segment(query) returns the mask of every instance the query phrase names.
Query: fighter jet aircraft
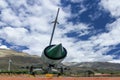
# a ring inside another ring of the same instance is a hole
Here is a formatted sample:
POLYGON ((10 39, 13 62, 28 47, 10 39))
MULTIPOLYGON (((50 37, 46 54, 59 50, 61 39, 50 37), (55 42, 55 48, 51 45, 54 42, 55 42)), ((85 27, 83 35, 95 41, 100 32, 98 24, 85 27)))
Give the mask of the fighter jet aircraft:
MULTIPOLYGON (((39 69, 45 72, 46 73, 50 73, 54 71, 59 71, 57 72, 63 73, 63 68, 61 64, 60 66, 60 64, 67 55, 67 50, 63 47, 61 43, 60 44, 52 45, 52 41, 55 29, 58 22, 57 21, 58 16, 59 12, 59 7, 57 13, 55 20, 56 21, 53 21, 54 24, 53 29, 50 40, 49 46, 48 46, 44 49, 42 54, 41 57, 43 64, 39 64, 40 66, 40 68, 39 69)), ((34 65, 32 65, 29 69, 31 74, 36 70, 39 70, 37 69, 36 69, 34 65)))

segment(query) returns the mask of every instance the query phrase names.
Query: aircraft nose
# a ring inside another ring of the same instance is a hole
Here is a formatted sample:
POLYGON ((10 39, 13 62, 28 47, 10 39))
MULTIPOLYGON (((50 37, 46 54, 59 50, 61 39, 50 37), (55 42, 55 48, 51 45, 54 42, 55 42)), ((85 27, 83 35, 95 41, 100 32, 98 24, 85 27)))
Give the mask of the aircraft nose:
POLYGON ((46 53, 47 51, 47 55, 49 58, 56 59, 64 58, 66 56, 66 52, 62 46, 62 44, 57 44, 59 45, 56 45, 48 49, 47 49, 46 53))
POLYGON ((57 44, 59 45, 54 46, 50 49, 47 51, 48 55, 51 57, 57 57, 62 56, 62 44, 57 44))

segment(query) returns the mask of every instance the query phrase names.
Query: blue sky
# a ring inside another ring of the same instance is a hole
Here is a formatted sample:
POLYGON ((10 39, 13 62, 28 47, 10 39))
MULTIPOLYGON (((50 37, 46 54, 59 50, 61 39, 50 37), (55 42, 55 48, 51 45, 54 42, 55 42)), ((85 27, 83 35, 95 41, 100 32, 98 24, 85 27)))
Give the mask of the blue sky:
POLYGON ((116 62, 120 63, 120 28, 119 23, 120 25, 120 5, 119 0, 0 0, 0 48, 11 49, 18 51, 40 56, 42 53, 43 49, 47 46, 48 46, 51 33, 53 25, 51 23, 55 18, 58 6, 60 9, 60 11, 58 20, 60 24, 58 24, 55 33, 53 41, 53 44, 57 44, 62 43, 65 48, 67 49, 68 53, 67 57, 64 61, 75 62, 84 62, 95 61, 116 62))

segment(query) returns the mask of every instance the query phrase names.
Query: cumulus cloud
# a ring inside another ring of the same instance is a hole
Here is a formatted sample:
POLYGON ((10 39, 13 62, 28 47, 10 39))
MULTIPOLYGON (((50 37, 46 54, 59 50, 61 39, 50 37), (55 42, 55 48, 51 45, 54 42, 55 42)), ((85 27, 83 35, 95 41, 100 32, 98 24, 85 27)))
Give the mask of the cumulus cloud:
MULTIPOLYGON (((12 48, 17 47, 16 45, 26 46, 28 49, 22 51, 25 52, 35 55, 39 55, 39 57, 42 53, 42 50, 47 46, 48 46, 52 29, 53 24, 50 23, 55 19, 56 12, 58 7, 62 7, 59 5, 61 5, 60 0, 13 0, 0 0, 1 13, 0 15, 1 19, 0 22, 0 26, 5 26, 0 29, 0 38, 4 39, 9 43, 16 44, 12 46, 14 47, 12 48)), ((84 40, 79 40, 74 37, 69 37, 64 34, 69 33, 73 31, 79 34, 79 36, 87 35, 90 34, 91 27, 90 29, 87 24, 80 23, 74 24, 70 23, 72 22, 67 22, 67 18, 70 17, 71 13, 69 10, 71 9, 70 5, 69 7, 60 9, 60 12, 58 20, 60 24, 58 24, 56 29, 53 41, 53 44, 57 44, 62 43, 65 48, 66 48, 68 52, 67 59, 66 57, 65 61, 73 61, 77 62, 86 61, 111 61, 113 60, 113 56, 109 55, 106 55, 104 54, 112 49, 108 46, 114 45, 118 45, 116 44, 120 43, 120 38, 118 37, 120 33, 120 29, 119 25, 120 21, 119 19, 112 23, 107 25, 106 27, 108 31, 91 37, 87 40, 83 41, 84 40)), ((109 9, 109 6, 104 6, 106 5, 102 4, 106 2, 107 5, 110 5, 104 0, 102 0, 101 5, 106 9, 112 12, 110 13, 113 15, 112 11, 117 11, 109 9)), ((70 0, 75 2, 82 1, 83 0, 70 0)), ((83 7, 82 11, 80 11, 80 13, 84 12, 85 8, 83 7)), ((112 8, 115 9, 117 8, 112 8)))
POLYGON ((119 0, 101 0, 101 3, 100 3, 104 8, 105 10, 110 11, 111 15, 117 17, 119 17, 120 15, 120 5, 119 0))
POLYGON ((5 45, 0 45, 0 49, 10 49, 5 45))
POLYGON ((113 60, 111 61, 108 62, 115 63, 120 63, 120 60, 113 60))

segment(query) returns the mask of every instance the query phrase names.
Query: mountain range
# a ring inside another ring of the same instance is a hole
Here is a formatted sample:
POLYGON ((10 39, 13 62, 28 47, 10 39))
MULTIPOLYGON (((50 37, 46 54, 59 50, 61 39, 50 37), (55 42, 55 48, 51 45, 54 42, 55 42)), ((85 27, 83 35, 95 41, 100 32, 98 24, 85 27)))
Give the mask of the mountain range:
MULTIPOLYGON (((28 66, 37 64, 41 64, 42 62, 40 56, 32 55, 25 53, 21 52, 17 52, 13 50, 7 49, 0 49, 0 70, 7 70, 8 68, 9 60, 11 60, 11 69, 14 70, 18 70, 22 67, 24 66, 28 66)), ((69 67, 71 70, 71 71, 75 72, 79 70, 79 71, 90 70, 99 71, 103 70, 110 71, 120 71, 120 64, 116 63, 102 62, 83 62, 79 63, 73 62, 63 62, 62 64, 65 66, 69 67)))

